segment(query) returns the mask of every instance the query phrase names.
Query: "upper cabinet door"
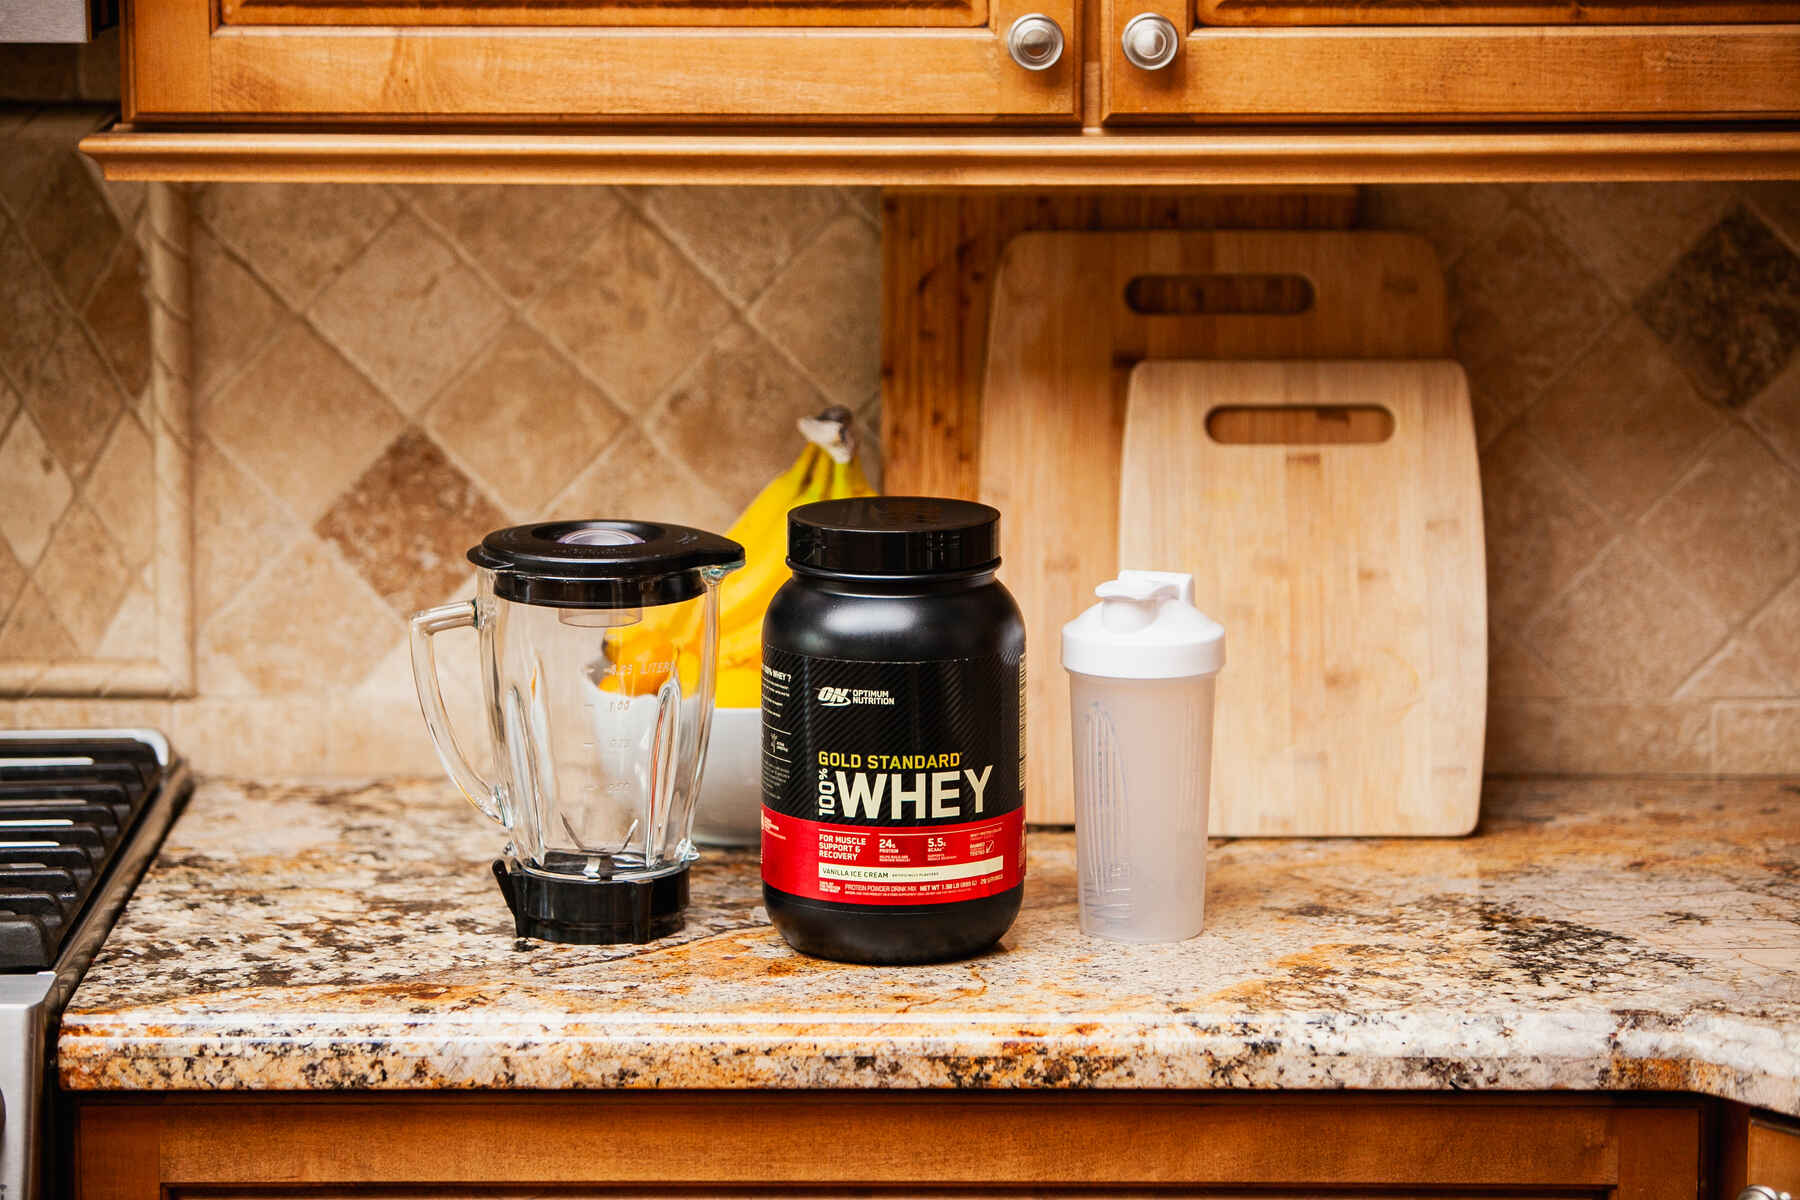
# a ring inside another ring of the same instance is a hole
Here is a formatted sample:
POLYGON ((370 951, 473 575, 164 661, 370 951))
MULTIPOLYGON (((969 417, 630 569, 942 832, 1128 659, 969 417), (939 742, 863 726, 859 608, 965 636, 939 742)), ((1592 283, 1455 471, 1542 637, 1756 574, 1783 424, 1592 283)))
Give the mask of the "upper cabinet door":
POLYGON ((1151 120, 1310 122, 1390 120, 1509 121, 1790 118, 1800 113, 1800 0, 1268 0, 1095 0, 1102 4, 1100 55, 1106 120, 1114 124, 1151 120))
POLYGON ((1074 0, 378 0, 135 0, 127 18, 126 117, 144 124, 260 120, 346 121, 639 122, 744 119, 772 122, 996 120, 1066 124, 1076 120, 1079 74, 1074 0), (1039 13, 1056 27, 1037 22, 1007 37, 1019 17, 1039 13))

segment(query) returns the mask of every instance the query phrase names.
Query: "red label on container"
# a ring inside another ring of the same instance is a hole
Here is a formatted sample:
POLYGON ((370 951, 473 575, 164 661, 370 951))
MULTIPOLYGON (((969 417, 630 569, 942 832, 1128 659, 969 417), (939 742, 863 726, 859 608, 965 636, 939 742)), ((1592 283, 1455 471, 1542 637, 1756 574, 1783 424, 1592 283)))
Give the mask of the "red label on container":
POLYGON ((778 813, 765 806, 761 812, 763 881, 779 891, 810 899, 860 904, 911 905, 961 901, 994 895, 1018 886, 1024 875, 1023 809, 1017 809, 985 820, 953 825, 902 827, 828 824, 778 813))

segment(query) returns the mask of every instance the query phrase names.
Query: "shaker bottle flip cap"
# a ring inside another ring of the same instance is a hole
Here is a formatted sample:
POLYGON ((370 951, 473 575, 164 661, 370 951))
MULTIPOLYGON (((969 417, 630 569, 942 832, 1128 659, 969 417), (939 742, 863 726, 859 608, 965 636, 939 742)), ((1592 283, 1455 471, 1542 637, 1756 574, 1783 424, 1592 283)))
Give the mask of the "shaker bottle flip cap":
POLYGON ((1193 606, 1193 575, 1161 571, 1121 570, 1117 578, 1096 586, 1095 593, 1101 600, 1062 627, 1062 664, 1067 670, 1085 675, 1127 679, 1164 679, 1217 673, 1224 664, 1224 628, 1193 606))

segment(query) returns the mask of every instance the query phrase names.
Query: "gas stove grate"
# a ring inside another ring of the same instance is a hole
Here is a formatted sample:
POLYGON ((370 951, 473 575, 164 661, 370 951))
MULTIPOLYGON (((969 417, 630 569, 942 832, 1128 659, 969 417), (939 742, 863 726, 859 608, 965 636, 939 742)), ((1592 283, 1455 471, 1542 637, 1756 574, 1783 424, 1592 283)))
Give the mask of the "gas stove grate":
POLYGON ((0 973, 39 971, 53 967, 63 946, 163 778, 164 767, 155 745, 131 738, 36 738, 14 736, 0 742, 0 973))

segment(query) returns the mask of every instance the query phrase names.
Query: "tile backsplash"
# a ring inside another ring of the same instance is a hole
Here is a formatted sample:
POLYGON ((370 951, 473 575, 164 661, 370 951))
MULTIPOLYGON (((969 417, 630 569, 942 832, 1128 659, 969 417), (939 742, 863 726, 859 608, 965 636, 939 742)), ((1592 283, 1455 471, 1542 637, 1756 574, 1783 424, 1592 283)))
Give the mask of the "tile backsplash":
MULTIPOLYGON (((412 694, 403 616, 470 592, 464 549, 486 528, 539 516, 644 511, 719 529, 799 450, 793 419, 835 402, 856 410, 879 460, 879 204, 872 190, 213 185, 191 189, 193 695, 176 699, 0 698, 0 724, 147 720, 165 726, 205 770, 342 774, 436 771, 412 694)), ((1489 551, 1492 657, 1488 765, 1498 771, 1800 772, 1800 187, 1704 184, 1367 188, 1364 224, 1419 231, 1437 246, 1451 283, 1458 353, 1470 374, 1481 444, 1489 551)), ((139 280, 142 190, 102 186, 71 148, 79 122, 60 109, 0 111, 0 661, 99 654, 142 629, 123 607, 148 591, 146 401, 150 348, 139 280), (69 558, 100 564, 102 583, 70 573, 69 558)), ((473 643, 458 641, 441 652, 454 714, 476 733, 473 643)))

